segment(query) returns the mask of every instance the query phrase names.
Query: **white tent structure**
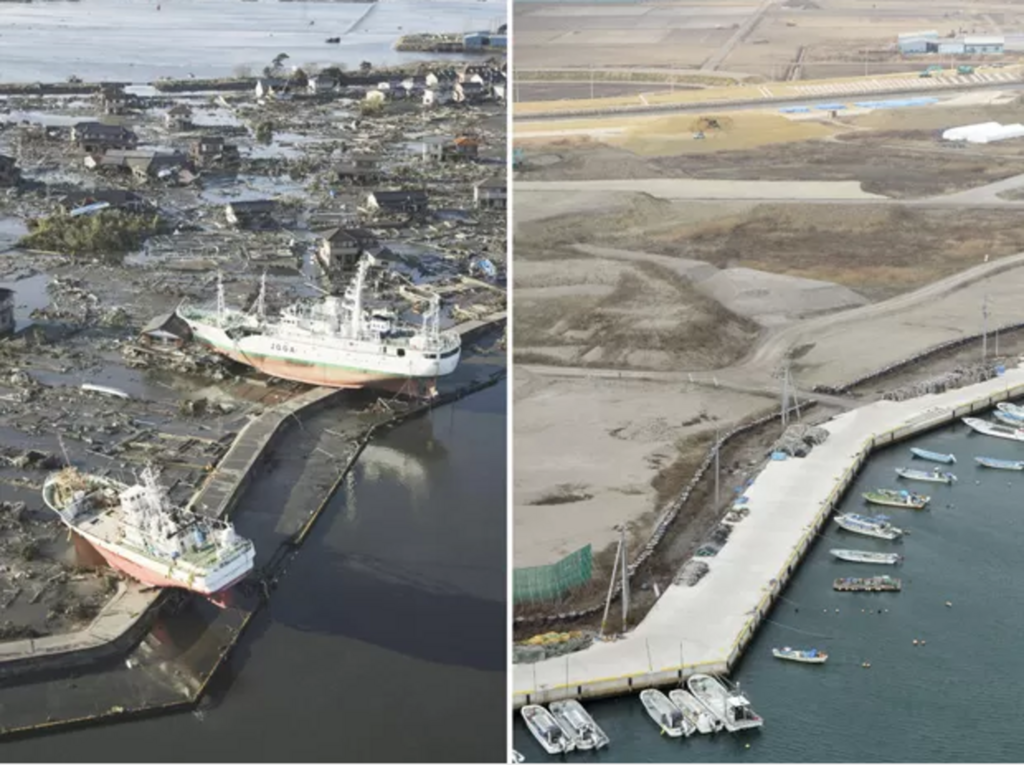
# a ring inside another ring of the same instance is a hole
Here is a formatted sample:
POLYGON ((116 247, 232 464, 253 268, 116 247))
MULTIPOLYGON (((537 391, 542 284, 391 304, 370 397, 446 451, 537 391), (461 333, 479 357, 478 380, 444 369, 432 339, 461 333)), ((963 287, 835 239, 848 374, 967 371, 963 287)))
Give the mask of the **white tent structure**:
POLYGON ((1016 138, 1024 137, 1024 125, 1017 123, 1009 125, 1003 125, 997 122, 987 122, 948 129, 942 133, 943 140, 954 141, 964 141, 969 143, 984 144, 1016 138))

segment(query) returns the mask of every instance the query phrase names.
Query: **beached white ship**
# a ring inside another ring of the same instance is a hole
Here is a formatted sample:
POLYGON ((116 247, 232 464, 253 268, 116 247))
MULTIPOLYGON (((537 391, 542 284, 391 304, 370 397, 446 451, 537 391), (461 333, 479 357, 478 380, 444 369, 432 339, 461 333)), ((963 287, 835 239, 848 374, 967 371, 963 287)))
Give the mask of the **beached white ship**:
POLYGON ((551 755, 572 752, 576 746, 549 711, 538 705, 525 705, 521 710, 521 714, 528 728, 534 737, 547 753, 551 755))
POLYGON ((731 690, 713 676, 696 674, 687 679, 687 688, 710 714, 717 718, 723 723, 725 730, 731 732, 762 727, 763 719, 754 712, 748 699, 738 690, 731 690))
POLYGON ((828 658, 828 653, 815 649, 795 649, 788 647, 780 649, 776 648, 771 649, 775 658, 801 663, 814 664, 824 664, 828 658))
POLYGON ((136 485, 130 486, 112 479, 80 472, 70 467, 48 477, 43 486, 43 498, 47 506, 56 512, 65 525, 92 545, 111 566, 148 585, 186 589, 218 601, 225 592, 248 575, 253 568, 255 555, 254 543, 237 535, 230 523, 192 513, 176 506, 171 502, 154 469, 147 466, 142 472, 136 485))
POLYGON ((956 475, 947 471, 943 471, 940 467, 936 467, 931 470, 924 470, 909 468, 897 468, 896 472, 898 476, 905 479, 926 482, 943 483, 951 485, 957 481, 956 475))
POLYGON ((895 565, 902 561, 902 556, 894 553, 886 553, 846 549, 833 549, 829 551, 832 556, 838 559, 850 562, 875 564, 890 565, 895 565))
POLYGON ((207 309, 186 305, 178 306, 177 315, 188 324, 195 338, 219 353, 274 377, 328 387, 355 388, 411 379, 431 380, 452 373, 460 361, 461 339, 457 332, 440 330, 440 299, 435 295, 419 328, 397 326, 389 317, 368 313, 363 302, 370 259, 365 257, 358 264, 356 276, 341 298, 328 296, 308 305, 296 304, 284 309, 276 319, 267 317, 265 311, 265 278, 253 310, 248 312, 227 308, 224 303, 223 285, 219 282, 216 308, 207 309))
POLYGON ((840 527, 850 532, 892 541, 903 535, 902 530, 893 526, 885 519, 875 516, 866 516, 848 513, 835 516, 835 521, 840 527))
POLYGON ((682 713, 695 727, 700 734, 710 734, 722 730, 724 726, 722 722, 713 716, 685 689, 674 689, 668 694, 671 701, 679 708, 682 713))
POLYGON ((973 430, 981 434, 1016 441, 1024 441, 1024 428, 995 423, 977 418, 965 417, 961 420, 973 430))
POLYGON ((556 701, 549 705, 549 711, 573 742, 577 750, 585 750, 600 749, 609 744, 609 738, 579 702, 575 700, 556 701))
POLYGON ((640 694, 640 699, 649 716, 659 727, 662 733, 671 737, 677 738, 691 735, 695 730, 695 726, 682 714, 681 710, 666 697, 661 691, 654 689, 645 689, 640 694))

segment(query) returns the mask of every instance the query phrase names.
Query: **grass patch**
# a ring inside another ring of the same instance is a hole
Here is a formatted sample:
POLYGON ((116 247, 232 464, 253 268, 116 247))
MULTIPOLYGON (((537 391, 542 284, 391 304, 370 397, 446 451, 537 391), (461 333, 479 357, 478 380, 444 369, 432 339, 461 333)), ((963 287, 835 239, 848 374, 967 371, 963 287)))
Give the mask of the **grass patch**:
POLYGON ((584 491, 585 486, 577 484, 560 484, 553 490, 529 504, 537 506, 568 504, 592 499, 593 495, 584 491))

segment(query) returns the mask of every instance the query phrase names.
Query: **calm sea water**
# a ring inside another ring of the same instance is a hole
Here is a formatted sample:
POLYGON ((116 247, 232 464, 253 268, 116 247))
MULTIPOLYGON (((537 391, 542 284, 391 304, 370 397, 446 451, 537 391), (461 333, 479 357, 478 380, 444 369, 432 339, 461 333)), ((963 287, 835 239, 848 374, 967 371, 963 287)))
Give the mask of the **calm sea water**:
MULTIPOLYGON (((733 675, 766 721, 762 731, 674 740, 661 737, 635 697, 588 703, 588 709, 611 738, 610 748, 599 754, 571 754, 567 760, 622 762, 1017 762, 1024 754, 1024 728, 1017 721, 1024 665, 1019 639, 1024 632, 1024 501, 1024 475, 975 467, 974 456, 1024 459, 1024 445, 972 434, 962 424, 877 453, 845 499, 842 510, 868 512, 860 493, 874 487, 897 487, 894 467, 931 465, 910 459, 909 445, 957 454, 957 485, 914 483, 914 488, 933 497, 930 511, 887 510, 894 523, 910 532, 900 544, 847 534, 830 522, 733 675), (900 594, 835 593, 830 586, 836 576, 891 573, 904 579, 900 594), (856 565, 833 560, 827 550, 837 547, 899 552, 907 558, 901 567, 856 565), (831 653, 825 666, 796 665, 771 658, 772 647, 819 647, 831 653)), ((514 744, 530 761, 547 759, 516 714, 514 744)))
POLYGON ((229 76, 246 67, 257 73, 280 53, 288 53, 290 65, 341 64, 354 68, 364 59, 378 65, 437 58, 437 54, 398 53, 392 47, 400 35, 417 32, 462 32, 491 28, 505 21, 507 13, 505 0, 381 0, 375 4, 336 2, 283 2, 272 0, 83 0, 75 2, 0 3, 0 75, 5 82, 61 82, 73 74, 87 81, 116 79, 142 83, 162 77, 180 78, 229 76), (340 36, 340 44, 326 44, 325 39, 340 36))
MULTIPOLYGON (((256 761, 441 761, 500 762, 507 758, 505 443, 505 382, 381 435, 365 452, 345 490, 338 494, 283 577, 269 604, 243 638, 204 711, 76 731, 0 745, 0 756, 7 761, 181 762, 256 761)), ((240 517, 263 511, 257 507, 242 507, 240 517)))

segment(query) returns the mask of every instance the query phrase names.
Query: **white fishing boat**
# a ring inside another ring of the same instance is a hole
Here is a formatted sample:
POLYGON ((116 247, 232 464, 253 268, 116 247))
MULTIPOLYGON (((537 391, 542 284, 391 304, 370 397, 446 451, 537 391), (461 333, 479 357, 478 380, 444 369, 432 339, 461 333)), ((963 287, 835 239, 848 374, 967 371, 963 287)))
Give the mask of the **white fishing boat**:
POLYGON ((835 516, 836 523, 842 528, 850 532, 891 541, 900 537, 903 533, 901 529, 893 526, 886 520, 877 516, 866 516, 848 513, 835 516))
POLYGON ((995 418, 1002 423, 1015 428, 1024 428, 1024 421, 1015 416, 999 410, 992 411, 992 413, 995 418))
POLYGON ((762 727, 764 720, 752 710, 749 700, 738 689, 731 690, 713 676, 697 674, 687 679, 688 689, 709 713, 720 720, 727 731, 732 732, 762 727))
POLYGON ((897 468, 896 472, 899 477, 909 480, 914 480, 918 481, 951 484, 957 481, 957 477, 953 474, 938 467, 936 467, 931 470, 921 470, 910 468, 897 468))
POLYGON ((891 507, 920 510, 924 508, 930 501, 930 497, 903 490, 878 489, 861 494, 868 503, 891 507))
POLYGON ((1003 402, 996 405, 996 409, 1010 417, 1015 419, 1015 421, 1024 425, 1024 407, 1008 402, 1003 402))
POLYGON ((252 572, 255 556, 254 543, 237 535, 229 522, 190 512, 171 501, 154 468, 147 466, 140 474, 137 484, 131 486, 106 477, 84 473, 70 467, 49 476, 43 484, 43 500, 68 528, 87 542, 114 568, 147 585, 186 589, 206 597, 218 605, 226 604, 225 598, 230 589, 252 572))
POLYGON ((422 327, 396 325, 383 311, 372 312, 366 305, 367 272, 372 259, 366 256, 358 263, 356 275, 342 298, 327 296, 309 304, 298 304, 287 307, 275 318, 265 312, 265 280, 252 312, 231 309, 225 306, 223 285, 218 282, 217 307, 205 308, 182 304, 176 314, 187 324, 195 338, 219 353, 274 377, 320 386, 354 388, 411 380, 430 380, 453 373, 461 356, 461 339, 457 332, 440 330, 440 299, 435 295, 422 318, 422 327))
POLYGON ((640 699, 648 714, 661 730, 662 734, 672 737, 690 736, 695 730, 695 726, 684 716, 679 708, 674 704, 660 691, 653 689, 646 689, 640 693, 640 699))
POLYGON ((552 715, 540 705, 525 705, 521 710, 521 714, 528 728, 534 737, 547 753, 552 755, 566 753, 573 751, 575 747, 574 743, 552 715))
POLYGON ((955 455, 951 454, 935 452, 915 447, 909 448, 913 455, 921 459, 938 462, 946 464, 956 464, 956 459, 955 455))
POLYGON ((720 731, 724 727, 722 722, 713 716, 685 689, 676 689, 669 692, 669 698, 680 710, 684 716, 694 725, 697 731, 702 734, 710 734, 720 731))
POLYGON ((779 659, 802 663, 813 664, 824 664, 828 658, 828 654, 817 649, 811 649, 803 650, 786 647, 781 649, 777 648, 772 649, 773 656, 779 659))
POLYGON ((1014 427, 999 423, 995 423, 978 418, 966 417, 961 420, 973 430, 984 435, 1001 438, 1014 441, 1024 441, 1024 428, 1014 427))
POLYGON ((986 468, 1017 471, 1024 470, 1024 461, 1004 460, 994 458, 982 457, 976 457, 975 459, 978 464, 986 468))
POLYGON ((600 749, 609 744, 609 738, 603 731, 579 702, 575 700, 567 700, 550 703, 549 709, 552 715, 574 743, 577 750, 600 749))
POLYGON ((895 565, 902 561, 902 556, 894 553, 886 553, 865 551, 848 549, 833 549, 829 551, 832 556, 838 559, 850 562, 875 564, 890 565, 895 565))

